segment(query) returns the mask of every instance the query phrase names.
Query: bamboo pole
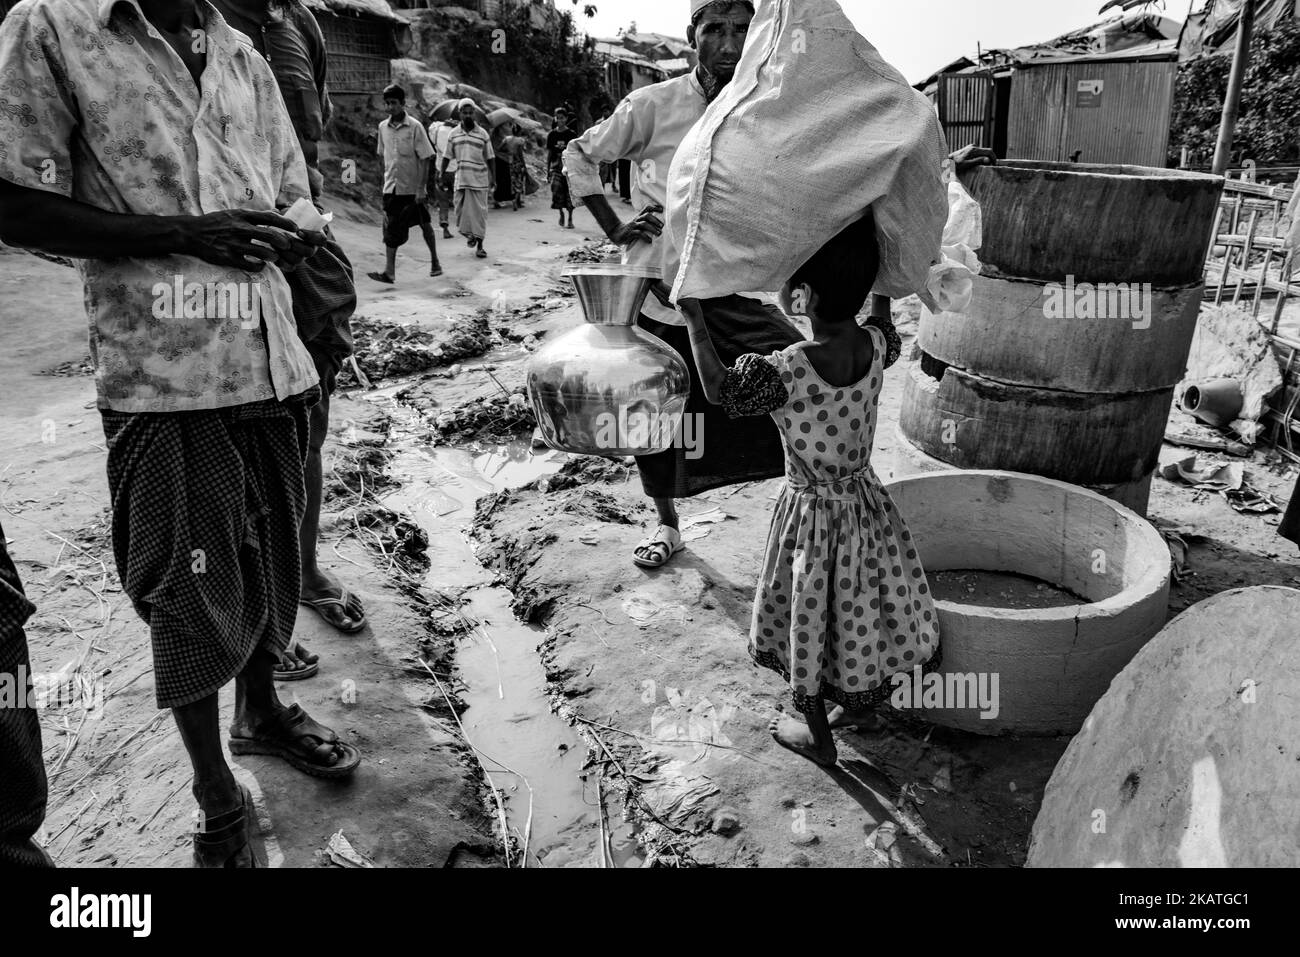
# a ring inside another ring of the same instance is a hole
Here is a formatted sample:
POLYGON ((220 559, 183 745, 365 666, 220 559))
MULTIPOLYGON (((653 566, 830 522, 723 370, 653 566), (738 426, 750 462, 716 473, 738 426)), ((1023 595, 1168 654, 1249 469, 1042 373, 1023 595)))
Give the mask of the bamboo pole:
POLYGON ((1221 124, 1212 170, 1215 175, 1225 175, 1229 166, 1234 135, 1240 107, 1240 101, 1246 73, 1249 66, 1254 28, 1256 0, 1243 0, 1238 27, 1236 47, 1223 109, 1221 124))

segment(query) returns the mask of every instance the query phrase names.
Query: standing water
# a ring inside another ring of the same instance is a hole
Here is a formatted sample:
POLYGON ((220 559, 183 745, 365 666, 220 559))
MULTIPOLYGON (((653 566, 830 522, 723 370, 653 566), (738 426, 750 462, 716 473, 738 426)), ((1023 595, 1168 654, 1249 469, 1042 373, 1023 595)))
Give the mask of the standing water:
POLYGON ((568 456, 554 451, 533 452, 527 440, 484 447, 432 448, 420 442, 418 417, 396 402, 388 407, 395 423, 389 472, 403 486, 384 498, 385 506, 409 516, 428 533, 430 568, 425 585, 434 592, 464 592, 464 614, 479 625, 458 642, 456 664, 465 687, 459 697, 469 707, 459 716, 469 743, 475 749, 491 782, 506 799, 506 820, 521 849, 527 844, 526 866, 565 867, 638 866, 640 861, 632 832, 622 821, 616 803, 607 796, 603 832, 594 773, 583 779, 586 742, 551 710, 544 667, 537 647, 546 639, 544 630, 518 621, 509 607, 512 597, 477 560, 466 532, 479 497, 525 484, 558 471, 568 456), (609 854, 602 848, 601 833, 609 834, 609 854))

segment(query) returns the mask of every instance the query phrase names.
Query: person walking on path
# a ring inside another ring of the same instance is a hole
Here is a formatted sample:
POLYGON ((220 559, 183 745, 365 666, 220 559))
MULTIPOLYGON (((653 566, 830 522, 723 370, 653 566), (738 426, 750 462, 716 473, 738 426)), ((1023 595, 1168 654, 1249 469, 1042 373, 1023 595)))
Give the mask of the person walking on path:
POLYGON ((564 171, 563 155, 568 145, 578 134, 569 126, 569 115, 564 107, 558 107, 555 112, 555 127, 548 133, 547 142, 548 172, 552 194, 551 208, 559 211, 559 225, 563 228, 574 229, 573 218, 574 206, 571 196, 569 183, 564 171))
MULTIPOLYGON (((667 176, 674 156, 684 137, 733 77, 754 11, 749 2, 691 0, 691 21, 686 35, 697 52, 698 67, 690 73, 632 91, 608 119, 570 142, 562 157, 573 193, 580 197, 611 241, 623 247, 625 263, 657 270, 664 279, 647 298, 638 325, 672 346, 689 366, 692 390, 684 413, 694 417, 698 434, 703 434, 702 452, 676 448, 636 459, 644 493, 654 501, 660 524, 634 551, 633 560, 640 567, 661 568, 683 549, 676 499, 701 494, 715 488, 775 478, 784 474, 784 460, 779 432, 769 419, 751 418, 733 421, 705 399, 682 315, 666 302, 679 265, 679 255, 669 236, 662 235, 667 176), (600 162, 632 161, 640 172, 636 192, 639 208, 636 218, 625 224, 613 210, 598 177, 600 162)), ((733 362, 743 354, 776 352, 802 339, 798 330, 762 292, 705 300, 701 305, 714 344, 724 362, 733 362)))
POLYGON ((449 138, 448 153, 442 160, 443 174, 447 172, 449 164, 454 160, 456 164, 455 183, 455 217, 458 231, 464 236, 478 258, 486 258, 488 254, 484 248, 489 198, 496 188, 495 157, 489 134, 475 120, 476 106, 471 99, 465 98, 458 104, 458 114, 462 121, 449 138))
POLYGON ((528 172, 526 162, 526 140, 521 134, 517 125, 512 124, 510 134, 505 137, 502 143, 502 153, 509 164, 511 189, 513 201, 513 209, 517 210, 524 206, 524 200, 528 183, 528 172))
POLYGON ((202 824, 192 839, 198 866, 254 866, 250 835, 257 822, 249 792, 235 781, 221 743, 218 693, 235 681, 234 715, 227 743, 231 753, 275 755, 308 774, 339 779, 355 772, 362 755, 298 706, 284 707, 276 694, 272 671, 292 638, 301 590, 299 543, 310 413, 321 392, 312 358, 298 336, 286 270, 292 270, 327 241, 275 212, 311 195, 305 161, 270 67, 211 5, 201 0, 31 0, 14 8, 0 26, 0 144, 0 241, 80 261, 107 457, 112 546, 122 589, 150 630, 157 704, 171 710, 192 765, 202 824))
MULTIPOLYGON (((326 226, 326 245, 288 274, 298 332, 312 358, 320 383, 322 398, 311 410, 308 455, 305 468, 307 503, 299 537, 302 578, 300 601, 341 632, 356 633, 367 625, 364 608, 359 598, 320 567, 318 556, 319 522, 323 499, 322 449, 328 435, 330 403, 342 365, 354 350, 350 322, 357 301, 351 262, 326 226)), ((328 63, 323 36, 313 14, 298 0, 212 0, 226 21, 246 36, 269 63, 275 75, 306 162, 313 202, 320 211, 324 181, 318 167, 318 142, 333 110, 327 87, 328 63)), ((294 638, 273 673, 277 681, 309 678, 319 670, 319 657, 294 638)))
POLYGON ((385 271, 368 273, 369 279, 388 284, 395 283, 397 250, 407 241, 412 226, 419 226, 431 256, 430 278, 442 275, 431 218, 427 205, 428 163, 434 151, 424 127, 405 110, 405 89, 394 83, 383 91, 384 106, 390 115, 379 123, 377 153, 384 160, 383 207, 383 237, 386 253, 385 271))
POLYGON ((434 165, 434 177, 436 188, 436 196, 439 212, 439 222, 444 239, 454 238, 449 228, 451 212, 454 202, 456 164, 454 158, 449 160, 447 171, 443 173, 443 160, 449 156, 449 138, 459 123, 455 117, 442 122, 435 121, 429 125, 429 133, 435 149, 434 165))

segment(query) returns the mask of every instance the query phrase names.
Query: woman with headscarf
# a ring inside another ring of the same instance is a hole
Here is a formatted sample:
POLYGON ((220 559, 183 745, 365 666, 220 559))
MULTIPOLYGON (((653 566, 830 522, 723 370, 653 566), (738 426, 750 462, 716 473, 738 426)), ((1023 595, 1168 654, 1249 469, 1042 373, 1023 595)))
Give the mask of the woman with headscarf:
POLYGON ((483 245, 485 239, 489 198, 496 186, 495 157, 489 134, 476 122, 475 115, 478 108, 470 98, 460 100, 457 110, 462 122, 448 139, 448 154, 442 159, 442 171, 445 175, 450 160, 456 160, 454 211, 457 229, 467 240, 478 258, 488 257, 483 245))

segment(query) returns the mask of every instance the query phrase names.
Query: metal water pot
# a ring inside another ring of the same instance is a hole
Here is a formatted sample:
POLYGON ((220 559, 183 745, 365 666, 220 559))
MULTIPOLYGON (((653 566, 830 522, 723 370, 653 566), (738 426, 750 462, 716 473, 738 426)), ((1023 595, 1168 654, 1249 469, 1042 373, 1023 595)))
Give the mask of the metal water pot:
POLYGON ((656 270, 619 264, 597 264, 579 267, 564 274, 574 282, 587 322, 547 343, 534 354, 527 369, 527 389, 544 440, 551 448, 571 453, 607 456, 646 455, 668 450, 676 438, 691 387, 687 365, 673 348, 635 325, 646 296, 661 277, 656 270))

